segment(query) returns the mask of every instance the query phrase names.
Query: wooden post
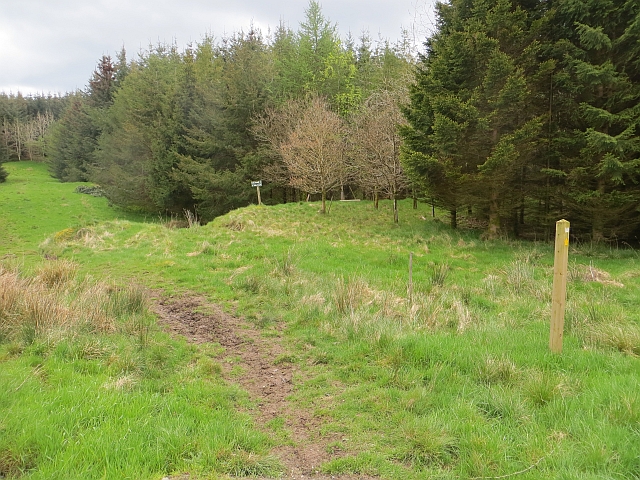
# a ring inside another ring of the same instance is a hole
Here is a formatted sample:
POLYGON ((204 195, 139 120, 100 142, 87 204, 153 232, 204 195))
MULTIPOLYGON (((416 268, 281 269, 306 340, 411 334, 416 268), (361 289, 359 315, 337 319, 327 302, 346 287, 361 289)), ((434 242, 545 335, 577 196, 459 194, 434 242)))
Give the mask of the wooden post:
POLYGON ((409 261, 409 300, 410 306, 412 303, 413 284, 412 281, 413 261, 413 254, 414 253, 410 252, 409 261))
POLYGON ((262 185, 262 181, 260 180, 258 181, 251 181, 251 186, 257 188, 257 193, 258 205, 261 205, 261 199, 260 188, 262 185))
POLYGON ((554 270, 552 301, 552 307, 549 345, 552 352, 557 353, 562 353, 564 322, 565 307, 566 301, 566 292, 568 257, 568 252, 570 223, 563 219, 556 223, 554 270))

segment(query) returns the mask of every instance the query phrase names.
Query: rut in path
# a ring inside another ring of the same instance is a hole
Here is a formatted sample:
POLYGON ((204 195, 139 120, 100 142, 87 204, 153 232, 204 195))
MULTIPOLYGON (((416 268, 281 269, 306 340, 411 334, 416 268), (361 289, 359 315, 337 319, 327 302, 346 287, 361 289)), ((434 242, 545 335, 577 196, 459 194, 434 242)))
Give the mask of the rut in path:
POLYGON ((295 479, 310 478, 320 480, 333 478, 358 479, 374 477, 342 475, 338 477, 320 474, 318 470, 321 464, 335 457, 328 453, 327 444, 340 438, 320 435, 321 421, 313 416, 313 412, 295 408, 288 399, 293 391, 296 366, 284 361, 275 366, 274 360, 288 353, 282 344, 282 336, 264 338, 258 329, 239 318, 225 313, 219 306, 207 302, 204 298, 192 296, 159 300, 155 303, 154 310, 159 317, 159 324, 173 334, 182 336, 192 343, 218 342, 225 349, 224 358, 235 360, 223 362, 223 374, 229 383, 238 383, 258 405, 256 417, 257 424, 264 429, 266 423, 275 418, 282 418, 294 444, 277 447, 272 453, 278 457, 285 468, 285 478, 295 479), (231 379, 230 373, 232 368, 239 365, 242 369, 242 376, 231 379))

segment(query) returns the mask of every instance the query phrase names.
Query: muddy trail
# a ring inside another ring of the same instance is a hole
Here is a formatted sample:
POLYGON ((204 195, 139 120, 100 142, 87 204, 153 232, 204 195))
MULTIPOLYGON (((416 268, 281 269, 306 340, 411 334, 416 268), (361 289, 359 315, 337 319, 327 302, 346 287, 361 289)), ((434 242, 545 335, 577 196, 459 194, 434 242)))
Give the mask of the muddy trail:
POLYGON ((301 382, 300 373, 296 365, 288 362, 277 361, 290 353, 283 344, 283 325, 277 328, 278 335, 263 336, 262 331, 243 319, 226 313, 217 305, 208 302, 203 297, 190 296, 181 298, 158 299, 155 303, 154 309, 159 318, 159 324, 171 334, 182 336, 189 342, 197 344, 208 343, 219 343, 225 350, 222 356, 222 370, 226 381, 240 385, 248 394, 257 407, 251 411, 259 428, 268 433, 267 423, 276 418, 284 419, 285 428, 289 433, 292 445, 280 445, 270 452, 279 459, 285 470, 283 478, 294 479, 361 479, 374 477, 346 475, 335 476, 319 473, 320 465, 340 454, 329 454, 327 446, 337 438, 320 434, 322 423, 313 413, 293 404, 289 399, 297 382, 301 382), (232 374, 232 369, 237 372, 239 366, 241 374, 232 374))

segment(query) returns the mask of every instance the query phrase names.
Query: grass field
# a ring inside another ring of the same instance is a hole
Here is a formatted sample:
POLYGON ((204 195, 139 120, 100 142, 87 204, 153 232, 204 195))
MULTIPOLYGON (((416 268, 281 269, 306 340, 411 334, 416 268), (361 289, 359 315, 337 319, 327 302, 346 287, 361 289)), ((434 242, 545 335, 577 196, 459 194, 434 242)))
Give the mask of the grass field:
POLYGON ((36 324, 24 305, 10 316, 0 308, 0 475, 27 478, 156 478, 188 471, 194 479, 229 475, 275 477, 285 474, 277 448, 292 441, 286 417, 260 425, 255 400, 220 369, 225 350, 216 344, 192 345, 170 338, 157 327, 140 292, 152 288, 156 295, 201 295, 246 319, 267 340, 281 343, 288 353, 273 361, 292 364, 297 372, 289 402, 291 409, 310 414, 328 457, 319 467, 321 474, 415 478, 640 478, 640 259, 636 250, 587 245, 571 245, 564 352, 553 356, 548 348, 553 247, 545 243, 482 240, 476 231, 451 231, 444 220, 432 219, 430 207, 400 203, 400 225, 393 225, 390 203, 383 202, 377 212, 369 202, 333 202, 329 215, 320 215, 318 203, 295 203, 270 207, 253 206, 229 213, 205 226, 179 229, 157 219, 150 221, 111 209, 105 199, 72 193, 76 185, 52 182, 42 164, 6 164, 10 181, 0 186, 0 256, 3 260, 3 292, 11 282, 71 311, 87 296, 98 299, 105 316, 87 322, 87 313, 71 314, 66 323, 36 324), (408 294, 408 254, 414 255, 412 299, 408 294), (284 327, 283 337, 275 337, 275 325, 284 327))

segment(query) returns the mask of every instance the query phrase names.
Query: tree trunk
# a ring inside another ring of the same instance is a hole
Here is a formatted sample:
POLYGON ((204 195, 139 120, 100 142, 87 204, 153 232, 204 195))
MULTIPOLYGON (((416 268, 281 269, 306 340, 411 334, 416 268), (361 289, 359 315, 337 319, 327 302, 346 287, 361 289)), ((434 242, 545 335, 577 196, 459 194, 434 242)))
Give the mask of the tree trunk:
MULTIPOLYGON (((599 208, 594 207, 593 210, 594 211, 592 223, 592 241, 598 243, 604 241, 604 216, 599 208)), ((605 184, 604 180, 600 179, 598 181, 597 190, 601 198, 605 192, 605 184)))
POLYGON ((457 229, 457 210, 454 208, 450 210, 450 225, 452 229, 457 229))
POLYGON ((341 190, 340 197, 341 201, 343 201, 345 200, 345 196, 344 185, 341 185, 341 190))
POLYGON ((376 191, 374 191, 374 204, 376 211, 379 207, 379 199, 378 192, 376 191))
POLYGON ((18 161, 22 160, 21 156, 22 154, 22 146, 21 142, 22 138, 21 137, 22 133, 20 128, 20 124, 18 120, 16 118, 15 123, 15 147, 18 161))
POLYGON ((393 197, 393 201, 394 219, 394 223, 399 223, 398 207, 397 203, 397 199, 395 195, 393 197))
POLYGON ((321 213, 324 214, 326 213, 326 192, 324 189, 322 192, 322 202, 321 213))
POLYGON ((487 236, 490 239, 494 239, 499 236, 500 226, 499 205, 498 202, 498 195, 496 192, 492 192, 489 207, 489 223, 488 227, 487 236))

